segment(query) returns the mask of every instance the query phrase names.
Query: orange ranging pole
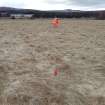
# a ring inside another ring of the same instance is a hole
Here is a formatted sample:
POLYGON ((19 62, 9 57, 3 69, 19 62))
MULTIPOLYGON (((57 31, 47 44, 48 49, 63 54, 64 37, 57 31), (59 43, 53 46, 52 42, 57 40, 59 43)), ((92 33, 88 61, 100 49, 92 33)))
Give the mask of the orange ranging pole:
POLYGON ((58 27, 60 23, 60 20, 58 18, 54 18, 52 22, 53 27, 58 27))

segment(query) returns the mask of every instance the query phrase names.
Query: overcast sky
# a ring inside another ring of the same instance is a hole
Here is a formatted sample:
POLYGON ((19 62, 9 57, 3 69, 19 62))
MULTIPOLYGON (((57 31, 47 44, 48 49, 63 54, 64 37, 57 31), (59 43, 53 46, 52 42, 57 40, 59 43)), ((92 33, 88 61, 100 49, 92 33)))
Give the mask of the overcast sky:
POLYGON ((105 9, 105 0, 0 0, 0 6, 7 6, 11 7, 24 8, 32 9, 45 10, 53 10, 68 9, 72 9, 79 10, 77 9, 82 10, 98 10, 105 9))

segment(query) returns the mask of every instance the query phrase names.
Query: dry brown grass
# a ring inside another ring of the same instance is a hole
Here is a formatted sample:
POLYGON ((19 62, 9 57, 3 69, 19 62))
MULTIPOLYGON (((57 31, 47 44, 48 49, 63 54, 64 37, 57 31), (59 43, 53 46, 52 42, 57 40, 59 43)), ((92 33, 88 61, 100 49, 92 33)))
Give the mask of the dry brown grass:
POLYGON ((105 30, 105 20, 100 21, 96 20, 71 20, 67 19, 61 20, 61 26, 55 29, 51 25, 51 20, 47 19, 38 19, 34 20, 0 20, 0 105, 105 105, 105 34, 104 36, 105 30), (56 69, 60 70, 57 76, 54 76, 54 70, 56 69))

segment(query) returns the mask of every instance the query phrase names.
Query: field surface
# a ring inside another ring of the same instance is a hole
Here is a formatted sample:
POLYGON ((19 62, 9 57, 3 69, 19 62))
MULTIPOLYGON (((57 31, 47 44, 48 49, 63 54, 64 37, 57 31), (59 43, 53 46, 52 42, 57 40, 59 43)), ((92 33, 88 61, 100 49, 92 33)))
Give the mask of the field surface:
POLYGON ((0 105, 105 105, 105 20, 77 20, 61 19, 61 25, 57 28, 52 27, 50 19, 36 19, 34 20, 0 20, 0 105))

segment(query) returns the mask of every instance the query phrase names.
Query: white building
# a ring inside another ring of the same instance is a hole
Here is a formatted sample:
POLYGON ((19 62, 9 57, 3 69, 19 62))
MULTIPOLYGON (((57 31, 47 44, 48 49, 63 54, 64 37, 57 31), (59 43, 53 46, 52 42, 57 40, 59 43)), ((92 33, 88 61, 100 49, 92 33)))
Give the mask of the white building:
POLYGON ((33 14, 11 14, 10 17, 16 19, 31 19, 33 16, 33 14))

